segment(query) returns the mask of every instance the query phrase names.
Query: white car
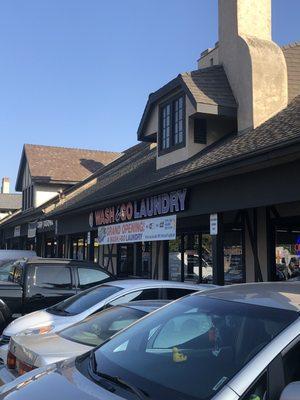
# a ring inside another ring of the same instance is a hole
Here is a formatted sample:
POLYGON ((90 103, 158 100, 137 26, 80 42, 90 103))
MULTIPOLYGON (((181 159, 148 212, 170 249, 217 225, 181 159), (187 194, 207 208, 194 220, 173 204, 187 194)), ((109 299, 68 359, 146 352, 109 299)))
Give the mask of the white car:
POLYGON ((43 334, 51 332, 57 332, 82 320, 94 313, 103 309, 108 306, 122 304, 135 300, 155 300, 159 299, 174 300, 188 294, 193 292, 207 290, 213 288, 213 285, 203 284, 196 285, 196 284, 167 281, 135 279, 129 280, 119 280, 99 285, 75 295, 49 308, 31 313, 21 317, 12 322, 4 329, 1 340, 0 354, 0 358, 4 364, 7 358, 8 344, 11 336, 19 334, 31 335, 32 334, 43 334))

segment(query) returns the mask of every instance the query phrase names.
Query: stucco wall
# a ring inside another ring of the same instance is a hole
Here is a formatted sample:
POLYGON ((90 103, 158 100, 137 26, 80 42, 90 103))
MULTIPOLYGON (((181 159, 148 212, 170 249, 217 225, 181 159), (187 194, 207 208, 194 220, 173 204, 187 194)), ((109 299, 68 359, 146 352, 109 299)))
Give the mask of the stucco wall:
POLYGON ((225 0, 219 0, 219 62, 223 65, 238 105, 238 124, 239 130, 256 127, 284 108, 287 104, 287 70, 285 61, 282 51, 278 45, 271 41, 271 0, 225 0))
POLYGON ((40 185, 34 185, 33 194, 34 192, 34 207, 38 207, 54 197, 58 194, 59 190, 62 190, 62 187, 51 187, 40 185))
POLYGON ((215 47, 207 53, 203 55, 202 54, 200 58, 198 61, 198 67, 199 69, 204 68, 210 67, 210 66, 219 64, 219 52, 218 47, 215 47))

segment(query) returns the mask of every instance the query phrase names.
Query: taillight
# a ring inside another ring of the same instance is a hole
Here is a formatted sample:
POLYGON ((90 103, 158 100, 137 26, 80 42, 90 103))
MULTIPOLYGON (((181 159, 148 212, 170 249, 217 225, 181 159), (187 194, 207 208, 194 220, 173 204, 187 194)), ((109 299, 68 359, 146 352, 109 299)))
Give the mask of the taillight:
POLYGON ((13 353, 12 354, 9 350, 7 357, 7 365, 8 369, 15 369, 16 365, 16 358, 13 353))
POLYGON ((28 372, 33 370, 34 368, 35 370, 35 367, 27 364, 20 361, 17 363, 19 364, 18 367, 18 375, 22 375, 28 372))

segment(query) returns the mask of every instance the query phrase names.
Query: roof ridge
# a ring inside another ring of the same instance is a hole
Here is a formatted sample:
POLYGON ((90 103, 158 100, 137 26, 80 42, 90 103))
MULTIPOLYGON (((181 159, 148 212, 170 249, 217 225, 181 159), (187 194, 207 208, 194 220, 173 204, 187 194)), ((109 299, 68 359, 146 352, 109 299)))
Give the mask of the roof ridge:
POLYGON ((205 72, 209 70, 216 69, 223 69, 223 66, 221 65, 212 65, 214 66, 210 66, 203 68, 197 69, 190 71, 186 71, 179 74, 180 75, 186 75, 191 76, 191 74, 196 73, 200 73, 205 72))
POLYGON ((300 41, 297 41, 289 43, 285 45, 284 45, 281 47, 283 50, 291 48, 298 46, 300 46, 300 41))
POLYGON ((83 148, 74 147, 58 146, 51 145, 33 144, 27 143, 23 145, 26 147, 24 148, 33 147, 40 147, 56 149, 72 150, 79 151, 85 151, 98 153, 117 154, 122 154, 122 152, 113 151, 105 150, 99 150, 83 148))

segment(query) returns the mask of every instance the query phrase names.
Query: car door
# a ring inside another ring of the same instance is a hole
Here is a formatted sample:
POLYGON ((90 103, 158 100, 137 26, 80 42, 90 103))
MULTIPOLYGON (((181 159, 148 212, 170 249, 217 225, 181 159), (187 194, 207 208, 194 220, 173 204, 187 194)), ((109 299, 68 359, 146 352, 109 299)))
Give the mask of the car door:
POLYGON ((279 400, 282 392, 286 386, 293 382, 300 381, 300 335, 280 353, 276 355, 272 361, 267 367, 240 398, 240 400, 279 400))
POLYGON ((29 267, 29 274, 27 279, 26 296, 25 312, 29 312, 47 307, 55 304, 75 294, 76 292, 76 288, 72 278, 71 268, 65 265, 49 264, 46 265, 32 264, 29 267))

